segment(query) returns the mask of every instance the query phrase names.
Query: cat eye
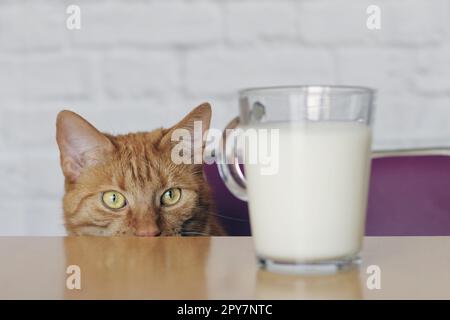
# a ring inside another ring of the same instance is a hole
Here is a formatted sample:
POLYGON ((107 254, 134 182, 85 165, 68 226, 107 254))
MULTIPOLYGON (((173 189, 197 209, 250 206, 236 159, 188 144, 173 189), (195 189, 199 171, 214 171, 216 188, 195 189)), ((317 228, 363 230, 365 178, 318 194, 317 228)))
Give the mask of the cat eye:
POLYGON ((161 205, 168 206, 174 205, 175 204, 180 200, 181 196, 181 189, 177 188, 172 188, 164 192, 160 199, 161 205))
POLYGON ((115 210, 121 209, 126 206, 127 202, 125 197, 119 192, 115 191, 107 191, 102 194, 102 199, 103 203, 107 208, 115 210))

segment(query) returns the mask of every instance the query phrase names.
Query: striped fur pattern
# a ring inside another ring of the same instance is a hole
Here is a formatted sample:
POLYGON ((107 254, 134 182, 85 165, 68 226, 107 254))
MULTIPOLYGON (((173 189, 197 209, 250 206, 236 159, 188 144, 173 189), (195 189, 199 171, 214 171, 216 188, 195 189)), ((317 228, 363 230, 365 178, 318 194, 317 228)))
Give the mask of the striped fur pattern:
POLYGON ((133 133, 115 136, 101 133, 79 115, 69 111, 62 111, 57 117, 57 141, 60 149, 62 170, 65 176, 65 194, 63 200, 65 223, 68 234, 75 235, 122 236, 142 235, 136 231, 148 229, 159 231, 154 235, 170 236, 224 235, 223 230, 217 222, 211 192, 205 178, 201 164, 175 164, 171 159, 172 142, 170 138, 172 131, 177 128, 193 129, 193 121, 203 121, 205 131, 209 125, 211 110, 209 104, 203 104, 195 109, 174 127, 167 129, 160 128, 150 132, 133 133), (109 190, 119 191, 127 200, 127 205, 121 210, 111 210, 102 203, 101 195, 109 190), (163 193, 170 188, 181 188, 181 198, 175 205, 166 207, 160 204, 160 199, 163 193))

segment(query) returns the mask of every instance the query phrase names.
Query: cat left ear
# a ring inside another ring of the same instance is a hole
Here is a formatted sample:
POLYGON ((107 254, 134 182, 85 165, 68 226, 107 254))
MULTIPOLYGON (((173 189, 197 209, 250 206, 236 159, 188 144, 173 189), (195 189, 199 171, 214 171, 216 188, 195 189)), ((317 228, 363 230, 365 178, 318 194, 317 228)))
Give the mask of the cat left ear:
POLYGON ((58 114, 56 126, 57 130, 56 137, 60 151, 61 165, 64 175, 72 182, 76 181, 82 170, 87 166, 95 164, 104 159, 107 153, 113 151, 114 147, 111 141, 88 122, 80 116, 73 112, 65 110, 58 114))
POLYGON ((193 133, 194 133, 194 129, 195 121, 202 125, 202 135, 209 129, 211 117, 211 107, 209 103, 203 103, 195 108, 179 122, 172 128, 182 128, 187 129, 193 133))
POLYGON ((185 133, 189 134, 191 144, 194 148, 194 154, 197 153, 202 152, 205 145, 204 135, 209 130, 211 118, 211 107, 209 103, 203 103, 195 108, 179 122, 168 130, 162 140, 162 143, 167 143, 171 141, 178 141, 177 134, 178 132, 182 137, 184 132, 185 133))

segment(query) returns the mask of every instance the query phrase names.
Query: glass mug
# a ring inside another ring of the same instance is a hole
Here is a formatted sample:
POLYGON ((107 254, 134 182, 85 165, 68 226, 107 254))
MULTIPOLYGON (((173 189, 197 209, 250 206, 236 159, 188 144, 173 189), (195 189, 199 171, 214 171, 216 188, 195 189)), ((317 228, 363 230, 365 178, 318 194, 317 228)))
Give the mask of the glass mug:
POLYGON ((263 268, 274 271, 300 273, 327 273, 349 268, 358 264, 364 233, 371 159, 371 128, 374 94, 374 90, 362 87, 338 86, 299 86, 295 87, 274 87, 247 89, 239 92, 239 116, 231 121, 224 132, 222 143, 224 147, 218 155, 219 174, 228 188, 239 199, 248 201, 251 227, 257 258, 263 268))

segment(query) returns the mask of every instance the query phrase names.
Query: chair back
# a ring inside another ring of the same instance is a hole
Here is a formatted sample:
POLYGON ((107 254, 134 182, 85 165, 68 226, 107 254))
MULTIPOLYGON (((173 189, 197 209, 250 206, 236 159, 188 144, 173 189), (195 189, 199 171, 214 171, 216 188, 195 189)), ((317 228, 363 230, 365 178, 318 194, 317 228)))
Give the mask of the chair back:
MULTIPOLYGON (((379 152, 373 154, 369 192, 366 226, 366 235, 371 236, 437 236, 450 235, 450 150, 442 149, 420 150, 414 150, 379 152)), ((229 235, 242 236, 251 234, 249 222, 248 208, 246 203, 235 198, 228 190, 221 180, 216 165, 205 165, 205 172, 208 180, 213 190, 218 212, 221 221, 229 235)))

